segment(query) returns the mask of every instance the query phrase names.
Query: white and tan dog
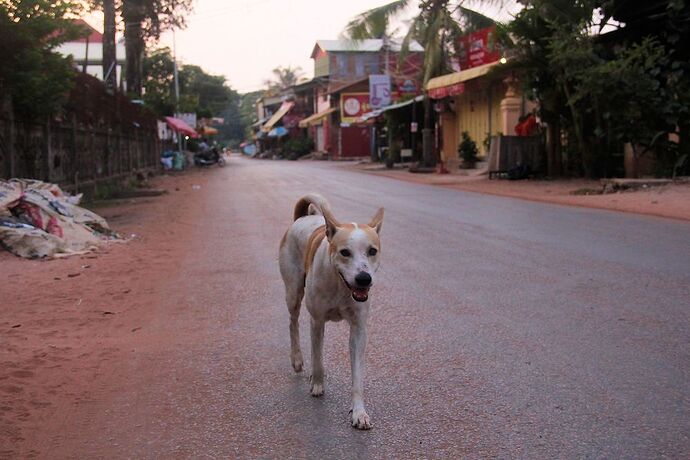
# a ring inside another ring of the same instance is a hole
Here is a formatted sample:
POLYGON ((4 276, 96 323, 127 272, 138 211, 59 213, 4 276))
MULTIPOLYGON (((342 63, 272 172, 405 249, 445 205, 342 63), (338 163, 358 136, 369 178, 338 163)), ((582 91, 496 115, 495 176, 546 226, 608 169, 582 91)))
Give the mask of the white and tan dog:
POLYGON ((368 299, 369 290, 373 285, 373 277, 379 266, 380 244, 379 234, 381 229, 384 211, 381 207, 369 224, 341 223, 335 219, 326 200, 319 195, 311 194, 303 197, 297 202, 294 211, 294 222, 284 235, 280 245, 279 259, 280 271, 285 284, 287 305, 290 315, 291 363, 296 372, 302 371, 303 363, 299 335, 299 316, 302 297, 311 316, 311 338, 312 354, 311 395, 317 397, 324 394, 324 372, 322 354, 325 322, 345 320, 350 324, 350 337, 349 342, 352 382, 351 425, 359 429, 368 429, 372 426, 363 401, 363 373, 364 355, 367 339, 366 325, 370 306, 368 299))

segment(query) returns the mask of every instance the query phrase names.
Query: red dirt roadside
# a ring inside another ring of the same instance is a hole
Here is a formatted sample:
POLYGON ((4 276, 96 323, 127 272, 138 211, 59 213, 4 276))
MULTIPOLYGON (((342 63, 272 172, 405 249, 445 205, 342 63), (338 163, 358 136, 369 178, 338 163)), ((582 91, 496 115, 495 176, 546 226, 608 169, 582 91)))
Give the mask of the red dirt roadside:
POLYGON ((0 449, 0 458, 47 456, 40 440, 36 440, 38 423, 42 432, 58 432, 63 415, 76 406, 89 404, 93 396, 88 393, 93 388, 108 388, 118 367, 113 360, 123 359, 120 350, 137 342, 136 333, 146 327, 153 314, 150 307, 165 295, 162 288, 168 267, 177 264, 184 247, 175 243, 184 240, 202 211, 195 203, 203 191, 191 186, 204 183, 197 170, 179 176, 154 178, 151 185, 168 190, 169 194, 159 197, 128 200, 115 206, 96 208, 97 212, 107 219, 111 226, 130 238, 127 243, 107 245, 96 253, 51 261, 33 261, 18 258, 6 251, 0 250, 0 449))
POLYGON ((439 186, 460 190, 522 199, 566 205, 611 210, 686 220, 690 220, 690 184, 686 183, 654 187, 650 189, 601 195, 576 195, 572 192, 587 190, 601 190, 601 184, 595 180, 576 179, 512 181, 506 180, 490 180, 485 176, 472 176, 457 174, 414 174, 404 169, 388 170, 379 165, 365 163, 348 166, 360 171, 406 181, 439 186))

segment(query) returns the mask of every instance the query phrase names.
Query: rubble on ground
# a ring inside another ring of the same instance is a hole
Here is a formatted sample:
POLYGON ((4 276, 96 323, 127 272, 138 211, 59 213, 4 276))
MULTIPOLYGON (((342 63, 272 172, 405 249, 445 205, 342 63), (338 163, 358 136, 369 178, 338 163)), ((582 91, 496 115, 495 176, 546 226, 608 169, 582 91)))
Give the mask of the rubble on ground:
POLYGON ((78 205, 82 195, 72 196, 64 193, 57 185, 36 180, 26 179, 12 179, 0 181, 0 244, 15 255, 26 258, 51 258, 85 253, 97 248, 105 241, 122 239, 119 235, 110 229, 105 219, 78 205))

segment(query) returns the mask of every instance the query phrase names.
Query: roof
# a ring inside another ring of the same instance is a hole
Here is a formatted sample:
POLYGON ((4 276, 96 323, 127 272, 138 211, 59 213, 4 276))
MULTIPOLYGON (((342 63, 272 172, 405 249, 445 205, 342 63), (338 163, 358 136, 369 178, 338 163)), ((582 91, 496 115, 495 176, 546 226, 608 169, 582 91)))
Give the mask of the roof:
MULTIPOLYGON (((369 39, 359 40, 342 39, 338 40, 317 40, 310 57, 314 58, 318 49, 328 52, 379 52, 383 47, 383 39, 369 39)), ((416 41, 410 41, 409 52, 424 52, 423 47, 416 41)), ((401 44, 392 40, 390 49, 395 52, 401 51, 401 44)))
POLYGON ((328 94, 338 93, 344 90, 352 87, 356 85, 364 83, 368 83, 369 79, 368 76, 358 80, 348 81, 343 82, 339 83, 335 81, 331 82, 328 89, 328 94))
POLYGON ((429 90, 451 86, 460 83, 486 75, 493 67, 500 64, 500 60, 494 62, 462 71, 445 75, 430 79, 426 85, 426 89, 429 90))
POLYGON ((88 37, 89 43, 103 43, 103 35, 97 30, 85 21, 81 19, 72 20, 73 24, 81 27, 87 31, 83 36, 69 41, 76 42, 86 42, 88 37))

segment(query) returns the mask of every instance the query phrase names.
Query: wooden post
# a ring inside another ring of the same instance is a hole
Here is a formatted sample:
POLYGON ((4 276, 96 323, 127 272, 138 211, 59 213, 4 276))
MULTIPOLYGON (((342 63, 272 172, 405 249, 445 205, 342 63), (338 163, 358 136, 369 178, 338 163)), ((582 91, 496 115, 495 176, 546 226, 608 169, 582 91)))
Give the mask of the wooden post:
POLYGON ((52 147, 51 130, 51 124, 50 117, 48 117, 44 125, 44 135, 42 157, 42 166, 43 172, 42 177, 44 181, 49 182, 51 181, 51 161, 50 163, 52 147))
POLYGON ((75 190, 78 186, 77 182, 78 180, 77 176, 79 169, 79 159, 77 151, 77 117, 74 113, 71 118, 72 143, 72 147, 69 152, 70 156, 69 162, 72 167, 69 172, 74 182, 75 190))
POLYGON ((7 120, 8 130, 6 147, 7 157, 7 166, 6 170, 9 178, 14 178, 16 175, 17 166, 16 149, 16 128, 12 103, 10 94, 6 94, 3 103, 3 108, 7 116, 7 120))

